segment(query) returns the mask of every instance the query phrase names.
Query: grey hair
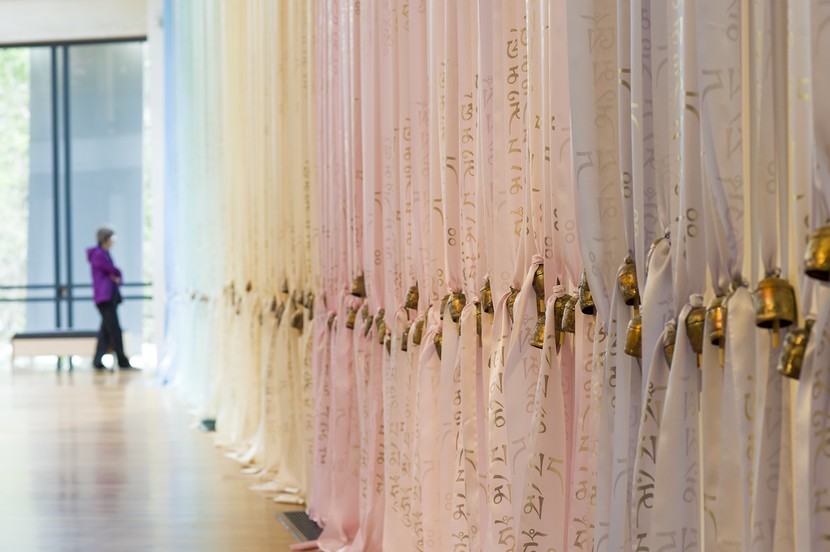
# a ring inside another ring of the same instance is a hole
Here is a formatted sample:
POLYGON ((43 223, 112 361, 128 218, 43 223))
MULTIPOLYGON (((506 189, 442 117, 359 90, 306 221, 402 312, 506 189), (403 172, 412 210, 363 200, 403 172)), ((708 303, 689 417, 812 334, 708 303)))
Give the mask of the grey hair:
POLYGON ((115 233, 115 231, 112 227, 104 225, 98 228, 96 232, 96 237, 98 245, 102 245, 112 237, 115 233))

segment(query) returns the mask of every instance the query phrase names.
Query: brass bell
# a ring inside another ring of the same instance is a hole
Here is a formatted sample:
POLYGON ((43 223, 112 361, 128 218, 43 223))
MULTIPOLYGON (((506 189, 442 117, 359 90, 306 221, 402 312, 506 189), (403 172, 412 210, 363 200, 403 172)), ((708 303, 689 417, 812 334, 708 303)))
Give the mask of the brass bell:
MULTIPOLYGON (((250 293, 253 289, 253 285, 252 281, 249 280, 246 285, 246 292, 250 293)), ((194 296, 195 298, 195 293, 194 296)))
POLYGON ((450 316, 454 323, 458 323, 460 319, 463 310, 466 305, 466 296, 462 293, 459 292, 451 294, 449 301, 450 316))
POLYGON ((754 299, 756 315, 756 326, 773 330, 772 348, 777 348, 779 344, 779 329, 794 324, 797 319, 797 311, 794 288, 785 280, 775 277, 769 277, 760 281, 754 295, 754 299))
POLYGON ((392 337, 390 332, 386 332, 384 342, 387 353, 387 354, 391 354, 391 351, 392 337))
POLYGON ((632 307, 640 303, 640 293, 637 287, 637 266, 631 258, 631 255, 626 255, 625 259, 617 272, 617 283, 619 287, 626 305, 632 307))
POLYGON ((385 336, 387 331, 387 327, 385 321, 383 317, 385 313, 382 308, 378 313, 375 319, 378 332, 378 341, 380 345, 384 344, 385 336))
POLYGON ((554 301, 554 319, 555 339, 557 348, 557 352, 564 342, 564 335, 562 325, 566 305, 573 297, 567 294, 558 297, 554 301))
POLYGON ((636 270, 636 266, 631 257, 627 255, 618 271, 617 276, 619 288, 622 294, 625 304, 629 306, 636 306, 639 302, 639 295, 636 270))
POLYGON ((537 315, 537 322, 532 333, 530 341, 530 345, 538 349, 543 349, 544 344, 545 330, 546 319, 545 314, 540 314, 542 315, 537 315))
POLYGON ((475 303, 476 313, 476 324, 477 334, 480 338, 482 334, 482 305, 479 301, 475 303))
POLYGON ((414 324, 413 335, 413 343, 418 346, 421 345, 425 323, 425 321, 423 317, 416 319, 414 324))
POLYGON ((305 302, 305 306, 309 312, 309 321, 313 321, 314 311, 314 294, 310 292, 306 295, 305 302))
POLYGON ((277 306, 277 302, 276 297, 274 297, 271 302, 269 308, 270 312, 275 313, 276 311, 277 306))
POLYGON ((361 309, 361 314, 362 320, 365 324, 365 322, 369 316, 369 309, 368 304, 364 304, 362 308, 361 309))
POLYGON ((356 321, 357 311, 355 307, 350 307, 347 309, 346 328, 350 330, 354 330, 356 321))
POLYGON ((576 309, 577 301, 576 297, 568 295, 569 298, 565 305, 562 318, 561 325, 562 331, 573 334, 576 330, 576 309))
POLYGON ((283 282, 282 290, 281 288, 282 293, 286 294, 289 293, 289 285, 287 279, 283 282))
POLYGON ((489 279, 486 279, 484 285, 480 291, 481 305, 484 312, 492 315, 494 312, 494 308, 490 283, 489 279))
POLYGON ((410 330, 410 328, 406 327, 403 331, 401 338, 401 351, 406 352, 408 351, 408 338, 410 330))
POLYGON ((291 327, 298 330, 298 331, 302 332, 304 325, 304 318, 302 310, 296 310, 292 316, 291 323, 291 327))
POLYGON ((671 367, 675 347, 676 339, 676 327, 673 322, 666 327, 666 331, 663 342, 664 355, 668 366, 671 367))
POLYGON ((419 291, 417 283, 410 287, 407 293, 405 301, 405 309, 417 310, 419 301, 419 291))
POLYGON ((363 333, 364 337, 368 337, 368 335, 371 329, 372 325, 374 321, 374 317, 370 316, 365 320, 363 331, 363 333))
POLYGON ((544 273, 544 269, 543 265, 539 265, 535 271, 532 285, 536 298, 536 305, 537 315, 540 313, 544 313, 546 309, 545 304, 545 294, 544 273))
POLYGON ((727 311, 726 301, 727 297, 724 295, 714 297, 706 311, 706 320, 709 326, 709 331, 708 338, 711 344, 723 348, 725 348, 727 311))
POLYGON ((631 319, 628 324, 626 337, 626 341, 624 349, 625 353, 631 356, 638 358, 642 358, 642 320, 640 314, 636 313, 631 319))
POLYGON ((513 309, 515 301, 518 295, 519 291, 511 286, 509 295, 506 301, 506 308, 507 306, 509 316, 511 321, 513 321, 513 309))
POLYGON ((434 337, 434 345, 440 361, 442 357, 442 331, 437 331, 434 337))
POLYGON ((365 279, 362 273, 354 278, 351 290, 351 295, 362 298, 366 297, 365 279))
POLYGON ((583 314, 590 315, 596 315, 596 307, 589 287, 586 270, 584 268, 578 288, 578 294, 580 307, 583 314))
POLYGON ((336 316, 335 314, 331 314, 327 322, 327 326, 329 330, 331 330, 336 321, 336 316))
POLYGON ((810 236, 804 258, 805 262, 805 273, 812 278, 822 281, 830 281, 830 224, 826 224, 825 226, 818 228, 812 232, 810 236))
POLYGON ((705 328, 706 310, 703 306, 698 307, 693 307, 690 311, 685 322, 687 334, 692 349, 698 357, 698 367, 701 363, 701 357, 703 350, 705 328))
POLYGON ((536 302, 537 320, 536 324, 530 338, 530 345, 538 349, 542 349, 544 344, 545 330, 545 322, 546 320, 545 309, 544 269, 543 265, 539 265, 535 271, 532 285, 535 295, 536 302))
POLYGON ((778 371, 783 375, 795 379, 799 379, 802 365, 814 320, 812 319, 806 319, 804 328, 799 328, 792 331, 788 334, 784 342, 781 353, 778 366, 778 371))

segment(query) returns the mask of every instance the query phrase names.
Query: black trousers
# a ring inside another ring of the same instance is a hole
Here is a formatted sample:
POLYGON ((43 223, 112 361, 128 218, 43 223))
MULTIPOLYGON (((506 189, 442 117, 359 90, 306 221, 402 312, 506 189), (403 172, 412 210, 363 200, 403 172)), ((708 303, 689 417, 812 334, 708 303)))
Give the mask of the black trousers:
POLYGON ((93 365, 100 366, 102 362, 102 357, 110 349, 115 353, 120 367, 124 367, 129 366, 129 359, 125 354, 123 348, 122 331, 117 314, 117 304, 112 301, 96 304, 102 318, 102 322, 98 334, 98 339, 96 351, 93 361, 93 365))

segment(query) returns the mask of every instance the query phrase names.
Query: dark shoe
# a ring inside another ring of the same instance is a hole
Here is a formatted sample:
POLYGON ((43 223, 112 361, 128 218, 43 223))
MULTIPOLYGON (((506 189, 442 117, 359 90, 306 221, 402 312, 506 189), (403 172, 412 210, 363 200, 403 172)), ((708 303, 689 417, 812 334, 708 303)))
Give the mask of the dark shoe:
POLYGON ((103 363, 98 362, 94 362, 93 361, 92 366, 95 370, 103 370, 107 368, 102 364, 103 363))
POLYGON ((122 371, 134 370, 138 370, 138 368, 131 365, 132 364, 120 365, 119 363, 119 370, 122 371))

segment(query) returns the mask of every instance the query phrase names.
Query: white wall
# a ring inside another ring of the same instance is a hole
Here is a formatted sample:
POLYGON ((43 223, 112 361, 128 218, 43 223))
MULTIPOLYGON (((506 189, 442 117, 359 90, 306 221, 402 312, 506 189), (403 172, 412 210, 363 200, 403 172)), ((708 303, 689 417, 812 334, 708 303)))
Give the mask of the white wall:
POLYGON ((0 44, 13 44, 139 37, 147 36, 148 25, 148 0, 0 0, 0 44))

